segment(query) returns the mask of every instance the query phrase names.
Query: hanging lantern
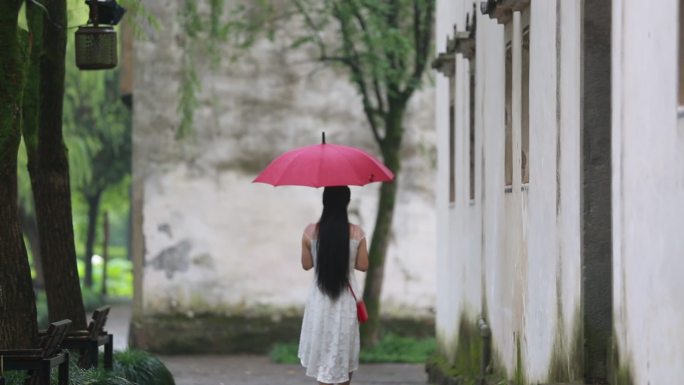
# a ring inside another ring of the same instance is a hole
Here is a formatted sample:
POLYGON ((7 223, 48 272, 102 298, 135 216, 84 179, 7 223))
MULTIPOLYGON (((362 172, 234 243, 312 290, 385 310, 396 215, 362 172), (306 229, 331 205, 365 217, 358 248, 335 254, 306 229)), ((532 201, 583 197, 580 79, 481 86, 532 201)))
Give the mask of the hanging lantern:
POLYGON ((75 34, 75 41, 76 63, 77 67, 82 70, 93 70, 110 69, 116 67, 118 62, 118 45, 117 34, 113 26, 119 23, 125 12, 125 9, 119 6, 115 0, 86 0, 86 4, 90 7, 90 17, 87 25, 80 26, 75 34))
POLYGON ((84 70, 93 70, 110 69, 116 67, 118 62, 117 51, 117 35, 115 30, 110 26, 80 26, 77 31, 75 40, 76 50, 76 64, 79 69, 84 70))

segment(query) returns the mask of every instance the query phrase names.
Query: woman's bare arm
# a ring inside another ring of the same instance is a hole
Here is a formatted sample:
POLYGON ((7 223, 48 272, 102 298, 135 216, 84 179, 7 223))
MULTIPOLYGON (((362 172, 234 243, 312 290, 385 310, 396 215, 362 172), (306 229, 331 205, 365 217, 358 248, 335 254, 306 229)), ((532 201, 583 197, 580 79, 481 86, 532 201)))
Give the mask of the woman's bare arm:
POLYGON ((311 252, 311 241, 305 232, 302 237, 302 244, 301 263, 304 270, 309 271, 313 266, 313 258, 311 252))
POLYGON ((364 237, 359 243, 355 267, 358 270, 364 272, 368 270, 369 261, 366 240, 364 237))

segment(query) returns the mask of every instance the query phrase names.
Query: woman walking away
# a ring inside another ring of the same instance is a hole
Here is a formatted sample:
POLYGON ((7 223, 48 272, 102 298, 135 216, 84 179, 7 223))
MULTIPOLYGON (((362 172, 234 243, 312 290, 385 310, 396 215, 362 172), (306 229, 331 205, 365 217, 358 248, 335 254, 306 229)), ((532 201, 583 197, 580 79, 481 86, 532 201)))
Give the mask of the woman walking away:
POLYGON ((307 225, 302 238, 302 266, 306 271, 315 266, 315 278, 310 289, 304 313, 300 338, 298 356, 306 370, 306 375, 317 379, 318 384, 350 384, 353 371, 358 370, 360 345, 359 328, 354 293, 358 293, 354 270, 366 271, 368 267, 368 255, 364 232, 359 226, 349 223, 347 209, 350 198, 350 189, 346 186, 325 187, 323 194, 323 209, 319 223, 307 225))

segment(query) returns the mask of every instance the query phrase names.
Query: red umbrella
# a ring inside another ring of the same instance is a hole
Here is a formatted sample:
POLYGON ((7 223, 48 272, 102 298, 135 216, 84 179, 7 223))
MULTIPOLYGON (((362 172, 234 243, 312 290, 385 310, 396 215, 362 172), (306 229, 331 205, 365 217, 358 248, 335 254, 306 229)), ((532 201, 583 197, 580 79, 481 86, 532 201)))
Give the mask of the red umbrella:
POLYGON ((360 149, 352 147, 325 143, 325 134, 323 134, 323 144, 302 147, 286 152, 275 159, 254 179, 253 183, 266 183, 274 186, 289 185, 317 187, 348 185, 362 186, 374 182, 392 181, 394 175, 387 167, 370 155, 360 149))

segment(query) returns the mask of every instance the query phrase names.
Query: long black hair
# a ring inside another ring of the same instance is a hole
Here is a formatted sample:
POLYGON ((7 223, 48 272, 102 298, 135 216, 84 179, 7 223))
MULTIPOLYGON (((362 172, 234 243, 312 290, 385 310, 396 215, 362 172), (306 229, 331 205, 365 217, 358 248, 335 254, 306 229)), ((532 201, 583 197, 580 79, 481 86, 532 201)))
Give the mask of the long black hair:
POLYGON ((350 245, 349 225, 347 207, 350 200, 350 189, 346 186, 335 186, 333 187, 325 187, 323 194, 323 211, 317 226, 318 233, 317 252, 317 257, 315 268, 318 286, 322 292, 333 299, 337 298, 346 287, 348 280, 350 245))

